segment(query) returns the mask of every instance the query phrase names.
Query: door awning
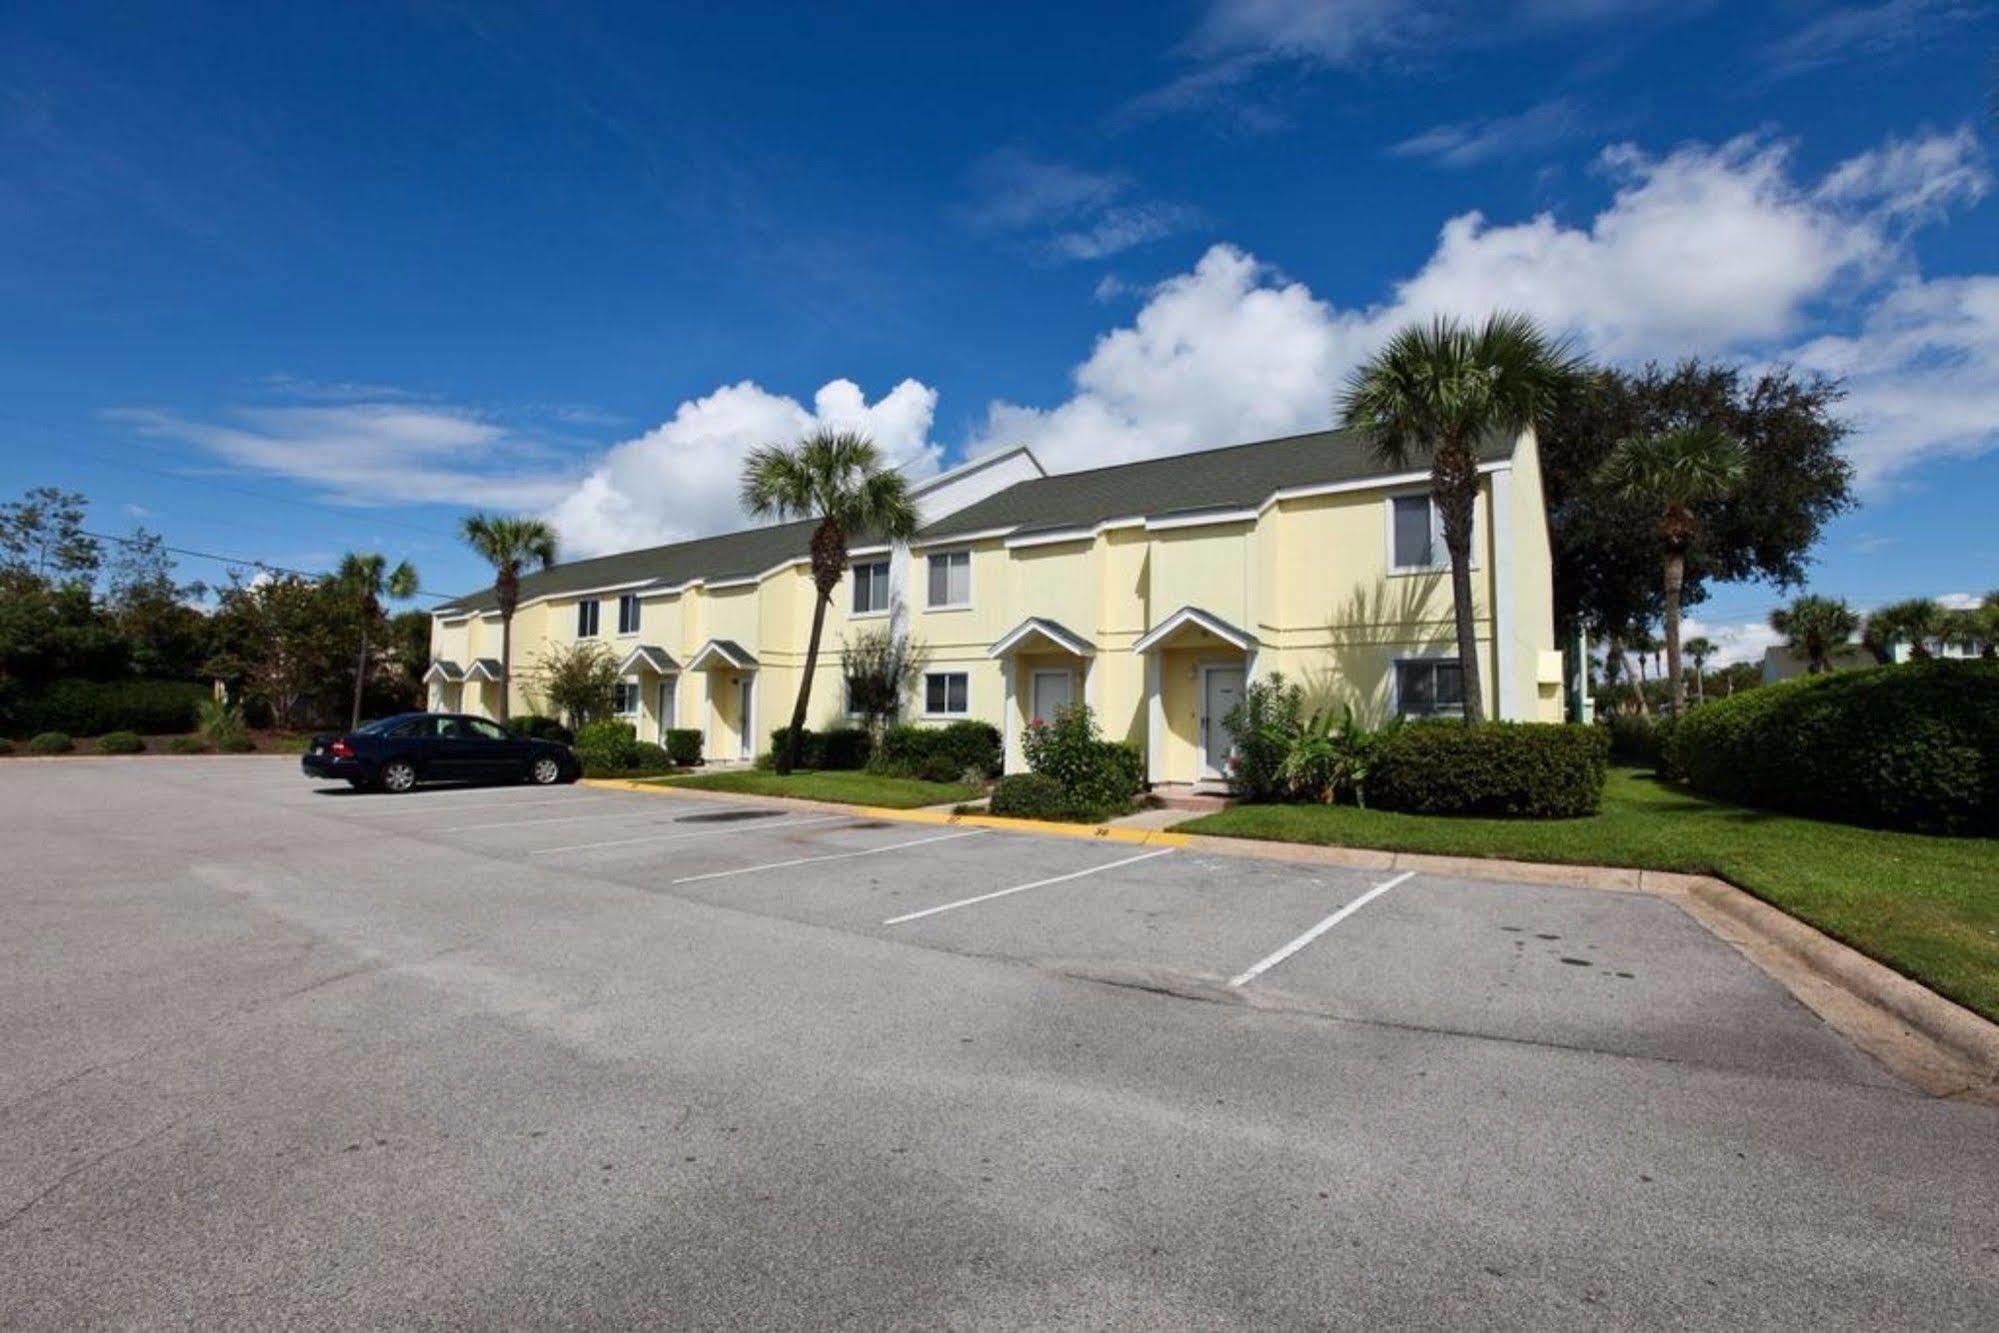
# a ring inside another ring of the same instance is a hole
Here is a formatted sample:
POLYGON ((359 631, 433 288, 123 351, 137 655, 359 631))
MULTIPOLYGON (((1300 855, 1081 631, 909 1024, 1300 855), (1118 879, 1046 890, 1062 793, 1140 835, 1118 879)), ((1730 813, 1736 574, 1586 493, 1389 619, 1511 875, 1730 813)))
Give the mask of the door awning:
POLYGON ((619 663, 618 669, 619 675, 628 675, 643 671, 661 675, 676 673, 680 668, 673 658, 662 648, 652 645, 641 645, 632 649, 619 663))
POLYGON ((733 641, 724 639, 710 639, 694 654, 687 665, 687 670, 752 669, 758 665, 757 659, 739 644, 733 641))
POLYGON ((496 683, 503 679, 504 669, 500 661, 493 658, 480 658, 474 660, 465 673, 465 679, 481 679, 496 683))
POLYGON ((1159 622, 1133 645, 1134 652, 1145 653, 1168 646, 1177 638, 1211 636, 1244 652, 1254 652, 1258 646, 1255 637, 1210 613, 1197 607, 1184 606, 1159 622))
POLYGON ((464 672, 456 663, 443 660, 432 661, 423 678, 424 683, 456 683, 464 680, 464 672))
POLYGON ((1088 657, 1094 654, 1094 646, 1086 639, 1054 621, 1038 617, 1029 617, 989 647, 987 656, 996 659, 1016 651, 1039 651, 1049 648, 1076 656, 1088 657))

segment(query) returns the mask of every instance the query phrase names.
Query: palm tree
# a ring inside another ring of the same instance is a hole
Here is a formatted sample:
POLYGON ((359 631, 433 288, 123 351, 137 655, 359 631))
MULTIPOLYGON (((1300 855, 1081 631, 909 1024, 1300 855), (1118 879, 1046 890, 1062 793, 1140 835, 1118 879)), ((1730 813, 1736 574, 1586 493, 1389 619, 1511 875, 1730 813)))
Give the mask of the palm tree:
POLYGON ((827 607, 847 570, 849 537, 864 535, 880 541, 906 541, 914 536, 921 520, 902 474, 886 467, 873 441, 858 433, 819 431, 791 446, 771 444, 754 449, 745 462, 741 488, 742 507, 753 516, 786 520, 818 519, 810 544, 812 575, 817 592, 802 679, 785 745, 774 761, 779 774, 789 773, 796 765, 814 677, 827 607))
POLYGON ((1478 456, 1481 445, 1493 434, 1515 435, 1525 429, 1546 424, 1578 378, 1583 364, 1564 341, 1551 340, 1526 316, 1497 312, 1476 328, 1445 317, 1404 328, 1352 375, 1339 403, 1344 425, 1368 436, 1381 460, 1398 469, 1426 454, 1430 465, 1432 494, 1442 520, 1444 543, 1449 556, 1457 642, 1467 721, 1483 720, 1483 708, 1474 629, 1470 565, 1473 517, 1479 489, 1478 456))
POLYGON ((1949 616, 1946 608, 1930 598, 1912 598, 1879 607, 1868 615, 1864 641, 1877 660, 1885 664, 1893 661, 1893 649, 1898 642, 1909 642, 1912 660, 1931 658, 1933 645, 1940 645, 1949 632, 1949 616))
POLYGON ((1649 626, 1641 625, 1627 637, 1626 645, 1636 656, 1636 670, 1633 686, 1640 715, 1650 717, 1648 689, 1649 683, 1647 666, 1656 656, 1659 645, 1649 626))
POLYGON ((357 600, 360 617, 360 646, 352 703, 351 727, 360 727, 363 702, 363 691, 368 669, 370 629, 383 615, 382 601, 384 597, 397 601, 407 600, 417 593, 419 581, 415 568, 407 561, 399 562, 392 571, 387 568, 385 557, 378 553, 349 552, 342 558, 334 576, 335 582, 357 600))
POLYGON ((511 624, 519 602, 519 580, 524 569, 532 564, 544 569, 556 562, 558 540, 550 525, 535 519, 474 513, 463 518, 460 531, 469 545, 496 570, 494 588, 502 624, 502 675, 498 720, 504 723, 510 716, 511 668, 511 624))
POLYGON ((1704 702, 1704 664, 1716 652, 1716 646, 1712 641, 1704 636, 1695 636, 1684 643, 1682 649, 1685 654, 1693 662, 1696 702, 1704 702))
POLYGON ((1620 441, 1602 463, 1597 478, 1613 494, 1648 505, 1659 515, 1658 528, 1663 554, 1666 671, 1674 716, 1685 712, 1686 693, 1681 660, 1681 602, 1688 551, 1701 532, 1703 508, 1734 493, 1741 485, 1747 466, 1745 451, 1736 439, 1712 427, 1694 426, 1620 441))
POLYGON ((1845 645, 1859 627, 1860 620, 1844 600, 1808 595, 1799 598, 1788 607, 1772 611, 1769 622, 1773 630, 1785 636, 1790 652, 1806 662, 1809 675, 1830 671, 1833 654, 1845 645))

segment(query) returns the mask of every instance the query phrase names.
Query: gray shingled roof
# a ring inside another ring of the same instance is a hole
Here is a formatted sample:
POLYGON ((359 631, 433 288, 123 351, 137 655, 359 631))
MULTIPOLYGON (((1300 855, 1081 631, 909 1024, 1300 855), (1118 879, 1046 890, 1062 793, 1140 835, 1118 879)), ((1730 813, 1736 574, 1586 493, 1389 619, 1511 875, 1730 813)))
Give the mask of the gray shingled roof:
MULTIPOLYGON (((1050 530, 1093 525, 1112 518, 1188 514, 1204 510, 1257 507, 1276 490, 1298 486, 1352 481, 1429 468, 1427 455, 1410 459, 1406 469, 1382 464, 1366 440, 1351 431, 1323 431, 1280 439, 1049 476, 1020 483, 947 516, 924 530, 923 540, 1001 528, 1050 530)), ((1482 462, 1510 457, 1514 441, 1496 435, 1479 454, 1482 462)))
MULTIPOLYGON (((671 587, 695 578, 713 580, 757 574, 791 558, 807 556, 814 521, 803 521, 756 528, 657 547, 560 564, 522 577, 521 601, 595 588, 645 582, 671 587)), ((451 614, 492 609, 498 605, 490 587, 435 608, 437 613, 451 614)))
MULTIPOLYGON (((1204 510, 1254 507, 1282 488, 1368 479, 1405 470, 1382 465, 1367 442, 1351 431, 1324 431, 1027 480, 949 515, 922 530, 923 541, 998 528, 1026 531, 1087 526, 1120 517, 1185 515, 1204 510)), ((522 602, 541 597, 623 584, 678 585, 696 578, 713 580, 757 574, 787 560, 808 555, 814 520, 804 520, 568 563, 522 577, 522 602)), ((497 606, 490 587, 435 608, 441 614, 487 611, 497 606)), ((1496 435, 1481 451, 1481 462, 1510 457, 1514 441, 1496 435)), ((1427 456, 1412 456, 1406 470, 1427 470, 1427 456)))

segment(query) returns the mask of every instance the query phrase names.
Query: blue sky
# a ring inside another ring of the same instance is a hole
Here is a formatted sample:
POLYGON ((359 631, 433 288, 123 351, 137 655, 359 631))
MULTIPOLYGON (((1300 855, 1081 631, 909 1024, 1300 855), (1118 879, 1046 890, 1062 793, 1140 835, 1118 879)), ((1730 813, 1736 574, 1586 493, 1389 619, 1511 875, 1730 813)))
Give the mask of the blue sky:
MULTIPOLYGON (((1327 425, 1338 381, 1389 327, 1430 311, 1523 307, 1615 361, 1697 354, 1794 363, 1848 376, 1865 505, 1830 531, 1812 582, 1858 603, 1999 587, 1999 252, 1989 153, 1999 21, 1992 5, 1930 0, 1837 4, 1598 0, 1212 0, 1120 6, 301 4, 264 7, 70 3, 10 5, 0 21, 0 492, 48 482, 88 492, 103 530, 144 522, 176 545, 316 569, 355 547, 411 558, 439 593, 482 581, 450 533, 467 506, 517 507, 552 516, 576 555, 733 526, 735 465, 748 446, 824 421, 864 427, 915 470, 1019 440, 1065 469, 1327 425)), ((1774 592, 1727 588, 1698 614, 1747 653, 1774 592)))

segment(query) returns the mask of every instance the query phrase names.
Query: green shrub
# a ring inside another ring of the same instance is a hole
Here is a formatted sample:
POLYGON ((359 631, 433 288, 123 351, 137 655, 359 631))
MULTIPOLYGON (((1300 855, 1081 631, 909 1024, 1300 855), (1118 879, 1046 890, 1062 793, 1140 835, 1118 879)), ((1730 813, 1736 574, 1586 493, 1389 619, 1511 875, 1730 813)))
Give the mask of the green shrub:
POLYGON ((216 748, 220 753, 235 754, 254 753, 257 748, 255 741, 246 733, 238 733, 224 738, 216 743, 216 748))
POLYGON ((1372 731, 1359 724, 1350 705, 1342 705, 1337 714, 1328 706, 1300 724, 1279 772, 1285 792, 1291 799, 1328 804, 1350 801, 1361 808, 1366 806, 1369 779, 1375 770, 1387 733, 1401 725, 1393 720, 1385 731, 1372 731))
POLYGON ((0 737, 0 756, 11 755, 14 749, 13 742, 3 737, 0 737))
POLYGON ((982 779, 997 776, 1004 760, 999 730, 984 722, 965 720, 937 729, 902 723, 885 729, 880 744, 867 763, 868 771, 885 776, 917 777, 928 771, 944 771, 944 764, 928 765, 932 755, 947 758, 954 782, 968 773, 977 773, 982 779))
POLYGON ((965 770, 959 768, 949 754, 934 752, 925 758, 919 766, 916 776, 925 781, 940 783, 956 783, 964 776, 965 770))
POLYGON ((1235 744, 1225 769, 1232 793, 1247 801, 1279 800, 1289 791, 1283 768, 1302 726, 1303 690, 1295 685, 1287 685, 1283 673, 1272 673, 1269 677, 1251 682, 1222 722, 1235 744))
POLYGON ((666 732, 665 743, 671 762, 677 766, 688 767, 699 765, 702 761, 703 733, 696 729, 671 729, 666 732))
POLYGON ((1383 735, 1370 789, 1377 808, 1414 813, 1456 815, 1574 817, 1596 812, 1606 776, 1609 737, 1604 729, 1568 724, 1490 722, 1470 725, 1452 720, 1406 725, 1383 735))
POLYGON ((1136 748, 1126 743, 1102 740, 1090 708, 1077 703, 1059 710, 1051 723, 1037 719, 1028 728, 1023 739, 1023 749, 1031 772, 1053 778, 1064 792, 1073 818, 1107 818, 1127 813, 1144 783, 1143 761, 1136 748))
POLYGON ((62 679, 35 693, 19 698, 14 725, 23 732, 63 731, 73 735, 99 735, 117 731, 164 733, 185 731, 194 725, 199 704, 210 697, 210 687, 185 681, 131 679, 112 681, 62 679))
POLYGON ((132 754, 143 753, 146 747, 140 736, 130 730, 107 733, 97 739, 95 749, 102 754, 132 754))
POLYGON ((1599 723, 1608 731, 1610 757, 1615 762, 1665 770, 1667 766, 1667 747, 1674 725, 1673 718, 1666 716, 1612 712, 1603 716, 1599 723))
POLYGON ((574 749, 586 769, 597 768, 612 771, 626 770, 635 766, 638 744, 635 727, 629 723, 614 718, 586 723, 575 734, 574 749))
POLYGON ((224 752, 242 752, 232 748, 247 737, 240 704, 226 703, 211 696, 199 702, 196 711, 196 734, 209 744, 224 752))
POLYGON ((1067 794, 1060 783, 1047 774, 1025 773, 1003 777, 994 789, 989 805, 991 813, 1005 817, 1040 819, 1069 819, 1072 806, 1067 794))
POLYGON ((669 753, 663 746, 648 742, 640 742, 635 744, 632 754, 631 766, 651 770, 662 770, 673 767, 669 753))
POLYGON ((506 728, 515 738, 551 740, 564 744, 574 744, 575 737, 571 730, 556 718, 538 714, 527 714, 510 718, 506 728))
MULTIPOLYGON (((867 765, 870 751, 870 739, 866 730, 850 727, 837 727, 824 732, 805 730, 802 734, 798 762, 799 768, 820 771, 861 769, 867 765)), ((772 761, 783 750, 790 733, 790 727, 781 727, 772 733, 768 755, 772 761)), ((764 756, 759 756, 759 766, 768 766, 764 756)))
POLYGON ((1999 835, 1999 663, 1937 659, 1801 678, 1708 702, 1688 711, 1671 738, 1672 765, 1688 784, 1702 793, 1751 805, 1851 823, 1929 833, 1999 835))
POLYGON ((200 737, 191 735, 175 736, 167 744, 168 751, 180 755, 202 754, 206 752, 208 746, 200 737))
POLYGON ((74 743, 68 734, 58 731, 44 731, 32 737, 27 744, 28 753, 36 755, 53 755, 69 753, 74 750, 74 743))

